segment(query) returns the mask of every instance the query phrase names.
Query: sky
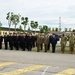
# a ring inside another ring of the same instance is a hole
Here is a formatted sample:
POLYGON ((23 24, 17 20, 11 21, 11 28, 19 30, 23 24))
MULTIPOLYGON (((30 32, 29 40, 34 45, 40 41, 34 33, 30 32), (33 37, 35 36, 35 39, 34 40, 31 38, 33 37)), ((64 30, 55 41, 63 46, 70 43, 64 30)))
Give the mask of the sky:
MULTIPOLYGON (((8 24, 8 20, 7 22, 6 17, 8 12, 12 12, 16 14, 19 14, 24 17, 28 17, 29 19, 29 24, 31 20, 38 21, 38 24, 41 25, 48 25, 48 27, 53 28, 59 27, 59 17, 61 17, 61 27, 63 31, 65 28, 70 28, 75 29, 75 0, 0 0, 0 20, 2 24, 3 27, 9 27, 8 24)), ((17 26, 18 29, 19 25, 21 25, 20 22, 17 26)), ((11 28, 15 27, 13 26, 15 25, 11 25, 11 28)))

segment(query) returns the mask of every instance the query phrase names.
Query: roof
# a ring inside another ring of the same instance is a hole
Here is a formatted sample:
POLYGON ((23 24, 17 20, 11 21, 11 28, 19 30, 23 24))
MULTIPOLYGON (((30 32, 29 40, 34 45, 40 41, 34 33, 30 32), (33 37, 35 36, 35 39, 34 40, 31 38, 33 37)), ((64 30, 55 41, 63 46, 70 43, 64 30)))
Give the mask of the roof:
MULTIPOLYGON (((1 27, 1 30, 4 31, 9 31, 9 28, 5 27, 1 27)), ((10 28, 10 31, 15 31, 15 29, 14 28, 10 28)), ((16 31, 20 31, 17 27, 16 30, 16 31)), ((32 31, 30 32, 36 32, 34 31, 30 30, 32 31)), ((35 31, 38 33, 39 33, 39 31, 35 31)), ((23 29, 23 31, 24 31, 24 30, 23 29)), ((27 30, 26 31, 27 33, 27 30)))
MULTIPOLYGON (((8 31, 10 29, 6 27, 1 27, 1 31, 2 30, 8 31)), ((15 29, 14 28, 10 28, 11 31, 14 31, 15 29)), ((17 27, 16 31, 20 31, 19 30, 17 27)))

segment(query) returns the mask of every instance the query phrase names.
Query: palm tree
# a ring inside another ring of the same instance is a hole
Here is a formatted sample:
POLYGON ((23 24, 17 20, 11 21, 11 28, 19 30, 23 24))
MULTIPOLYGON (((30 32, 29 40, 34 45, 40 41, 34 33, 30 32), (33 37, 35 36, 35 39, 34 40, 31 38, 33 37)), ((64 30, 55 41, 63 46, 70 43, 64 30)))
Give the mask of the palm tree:
POLYGON ((49 31, 51 31, 51 28, 48 28, 49 31))
POLYGON ((1 28, 2 24, 0 20, 0 22, 0 30, 1 32, 1 28))
POLYGON ((44 30, 42 26, 39 26, 40 32, 40 33, 44 33, 44 30))
POLYGON ((31 31, 29 26, 28 29, 28 33, 32 32, 31 31))
POLYGON ((73 29, 69 28, 69 32, 71 32, 71 30, 73 29))
POLYGON ((30 25, 33 30, 34 28, 36 33, 36 29, 38 26, 38 22, 37 21, 33 22, 35 21, 31 21, 30 25))
POLYGON ((54 31, 54 28, 52 28, 52 31, 54 31))
POLYGON ((11 14, 12 16, 13 12, 8 12, 6 18, 8 20, 9 30, 9 34, 10 32, 10 28, 12 19, 11 18, 11 14))
POLYGON ((68 28, 65 28, 65 32, 69 31, 68 30, 68 28))
POLYGON ((74 28, 72 32, 75 32, 75 30, 74 28))
POLYGON ((11 15, 12 22, 15 26, 15 33, 16 31, 16 27, 17 25, 20 21, 20 15, 14 14, 11 15))
POLYGON ((30 23, 30 25, 32 29, 32 32, 34 27, 34 23, 33 19, 30 23))
POLYGON ((47 25, 44 25, 43 28, 45 33, 47 33, 49 29, 47 25))
POLYGON ((36 21, 35 20, 34 27, 36 33, 36 29, 38 26, 38 22, 36 21))
POLYGON ((22 32, 23 30, 21 24, 19 27, 19 31, 22 32))
POLYGON ((22 22, 20 23, 24 25, 24 33, 25 31, 26 26, 28 23, 28 17, 23 18, 25 17, 21 17, 22 22))
POLYGON ((58 28, 55 28, 56 33, 58 30, 58 28))

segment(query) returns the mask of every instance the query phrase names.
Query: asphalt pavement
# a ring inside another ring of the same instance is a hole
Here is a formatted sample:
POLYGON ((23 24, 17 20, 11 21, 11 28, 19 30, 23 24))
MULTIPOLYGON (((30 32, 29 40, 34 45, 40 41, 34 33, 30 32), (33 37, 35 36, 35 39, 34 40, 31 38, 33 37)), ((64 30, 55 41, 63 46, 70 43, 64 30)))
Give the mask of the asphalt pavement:
POLYGON ((0 50, 0 75, 75 75, 75 54, 68 54, 56 53, 46 52, 48 53, 42 52, 38 52, 30 51, 32 52, 27 51, 23 51, 7 50, 0 50))

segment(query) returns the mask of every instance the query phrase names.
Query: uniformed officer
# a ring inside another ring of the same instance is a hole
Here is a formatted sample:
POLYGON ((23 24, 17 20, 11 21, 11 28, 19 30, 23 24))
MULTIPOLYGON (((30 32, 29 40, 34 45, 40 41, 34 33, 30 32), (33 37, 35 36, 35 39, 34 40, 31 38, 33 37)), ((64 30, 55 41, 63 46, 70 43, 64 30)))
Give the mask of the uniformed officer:
POLYGON ((48 50, 48 46, 49 40, 47 33, 44 37, 44 44, 45 52, 49 51, 48 50))
POLYGON ((1 31, 0 34, 0 49, 2 49, 2 48, 3 36, 1 35, 1 31))
POLYGON ((16 33, 14 32, 12 37, 13 39, 12 38, 13 42, 13 47, 17 48, 16 47, 16 33))
POLYGON ((23 36, 23 33, 20 33, 19 36, 19 48, 23 49, 22 44, 22 42, 23 38, 22 40, 23 36))
POLYGON ((59 38, 54 32, 51 37, 51 41, 52 47, 52 53, 55 53, 55 50, 57 42, 59 39, 59 38))
POLYGON ((6 32, 4 35, 4 40, 5 50, 9 49, 8 48, 8 36, 6 32))
POLYGON ((41 43, 42 39, 41 40, 40 32, 37 36, 37 42, 36 40, 37 46, 37 52, 39 52, 41 47, 41 43))
POLYGON ((44 41, 44 37, 41 33, 41 42, 40 40, 41 44, 41 48, 39 49, 43 50, 43 45, 44 41))
POLYGON ((36 45, 36 37, 33 33, 32 35, 32 47, 36 47, 35 43, 36 45))
POLYGON ((10 50, 13 50, 13 34, 11 33, 10 32, 8 37, 9 45, 10 50))
POLYGON ((75 37, 73 33, 72 32, 69 38, 69 43, 70 53, 73 54, 74 52, 74 47, 75 41, 75 37))
POLYGON ((50 46, 51 40, 51 34, 49 32, 48 35, 49 41, 48 46, 48 50, 50 50, 50 46))
POLYGON ((22 40, 22 48, 23 50, 21 51, 25 51, 27 47, 26 40, 27 42, 27 38, 26 33, 23 33, 22 40))
POLYGON ((65 37, 63 33, 61 36, 61 42, 60 40, 61 48, 62 53, 64 53, 66 44, 67 42, 67 38, 66 35, 65 37))
POLYGON ((32 36, 33 35, 29 34, 27 36, 27 41, 26 42, 28 51, 32 51, 32 36))
POLYGON ((15 44, 15 45, 16 50, 19 50, 19 41, 20 43, 19 39, 20 41, 19 34, 20 33, 16 33, 15 44))

